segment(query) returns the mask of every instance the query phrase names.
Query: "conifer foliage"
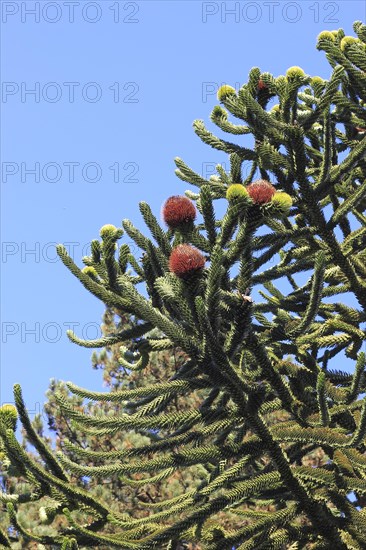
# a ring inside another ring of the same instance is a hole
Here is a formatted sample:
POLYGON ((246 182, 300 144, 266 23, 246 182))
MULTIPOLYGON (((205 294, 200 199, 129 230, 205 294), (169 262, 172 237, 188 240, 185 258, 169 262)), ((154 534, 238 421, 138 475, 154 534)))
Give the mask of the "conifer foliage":
MULTIPOLYGON (((106 392, 92 392, 68 382, 67 386, 75 396, 94 402, 115 404, 115 414, 91 413, 71 405, 61 392, 55 395, 59 409, 77 430, 102 438, 132 431, 146 434, 147 443, 127 449, 91 451, 64 440, 65 449, 55 455, 31 427, 19 385, 13 389, 19 418, 40 457, 35 461, 17 441, 5 413, 0 416, 2 451, 33 487, 32 493, 0 496, 7 505, 10 524, 26 540, 36 541, 39 547, 69 549, 99 547, 147 550, 155 548, 176 549, 182 540, 197 542, 206 550, 280 548, 363 549, 366 538, 366 515, 362 508, 366 494, 366 389, 364 343, 366 316, 366 140, 363 134, 366 122, 366 25, 354 22, 355 37, 346 37, 342 30, 320 33, 317 48, 324 51, 333 70, 328 81, 306 75, 300 67, 291 67, 284 76, 276 77, 255 67, 238 93, 229 85, 218 91, 219 106, 214 108, 210 119, 222 132, 254 138, 252 148, 214 136, 199 119, 193 128, 203 142, 230 155, 230 172, 217 165, 217 174, 207 180, 176 157, 177 177, 197 187, 197 192, 186 191, 186 197, 169 197, 162 210, 165 228, 144 201, 139 208, 152 238, 124 219, 121 229, 104 225, 81 270, 60 244, 57 251, 64 264, 86 289, 118 315, 133 314, 139 322, 135 326, 87 343, 70 332, 69 338, 77 344, 92 348, 120 344, 120 365, 129 373, 148 368, 151 353, 179 348, 187 358, 167 381, 106 392), (74 478, 119 479, 125 484, 169 482, 175 471, 199 466, 196 482, 176 497, 147 503, 148 514, 138 518, 127 502, 122 512, 77 485, 74 478), (18 515, 23 504, 49 498, 53 504, 42 510, 44 522, 65 518, 56 534, 38 535, 23 528, 18 515), (139 262, 126 244, 116 245, 125 233, 144 252, 139 262), (215 201, 226 201, 227 208, 221 220, 216 217, 215 201), (184 407, 185 399, 193 394, 200 396, 195 407, 184 407), (344 372, 344 356, 355 363, 353 373, 344 372), (144 282, 149 298, 143 297, 135 286, 144 282), (252 164, 249 175, 243 180, 243 162, 252 164), (351 306, 343 303, 345 293, 354 300, 351 306), (312 452, 323 458, 311 464, 312 452), (229 114, 245 124, 229 121, 229 114), (274 98, 279 102, 271 108, 268 102, 274 98)), ((9 533, 2 527, 1 544, 11 549, 9 533)))
MULTIPOLYGON (((118 411, 124 412, 124 406, 115 403, 90 401, 83 407, 83 398, 70 393, 64 382, 51 379, 47 394, 48 399, 43 408, 43 415, 37 414, 32 422, 32 426, 48 446, 61 450, 72 460, 83 462, 77 454, 64 446, 65 439, 71 441, 74 447, 87 448, 91 455, 87 465, 99 465, 98 454, 101 450, 120 451, 148 444, 154 434, 145 435, 144 431, 125 430, 114 435, 108 434, 103 436, 90 434, 81 429, 75 430, 56 403, 55 393, 61 394, 73 408, 92 414, 114 415, 118 411), (44 433, 45 420, 49 426, 50 436, 44 433)), ((74 476, 73 482, 93 496, 108 503, 109 509, 118 512, 123 512, 127 505, 132 508, 135 519, 144 517, 150 512, 146 504, 176 497, 189 488, 196 486, 207 472, 200 465, 182 469, 178 467, 172 471, 167 484, 163 478, 160 482, 146 484, 143 474, 135 474, 135 482, 126 483, 122 477, 112 476, 105 478, 102 482, 98 479, 74 476)), ((126 369, 120 365, 120 343, 104 347, 98 354, 95 350, 92 355, 92 367, 102 372, 104 385, 111 391, 166 382, 181 366, 188 359, 180 349, 152 352, 149 356, 149 363, 146 368, 132 371, 126 376, 126 369)), ((18 520, 24 528, 39 535, 54 534, 68 523, 63 514, 56 514, 54 521, 49 522, 52 515, 51 505, 55 503, 44 497, 25 504, 18 509, 18 520)), ((0 456, 2 463, 1 482, 8 495, 32 492, 32 486, 22 474, 0 456)), ((118 319, 108 307, 104 314, 101 329, 103 335, 108 336, 116 332, 132 328, 137 323, 131 316, 125 315, 118 319)), ((13 529, 10 535, 13 550, 34 550, 38 548, 37 543, 27 540, 13 529)), ((185 396, 184 403, 176 401, 169 406, 172 411, 196 408, 200 402, 199 391, 185 396)), ((17 412, 15 406, 11 405, 0 408, 0 413, 9 426, 16 428, 17 412)), ((8 524, 6 508, 0 508, 0 525, 8 524)), ((26 432, 22 430, 24 448, 32 452, 26 432)), ((184 540, 177 545, 177 550, 184 550, 188 541, 184 540)), ((75 510, 74 515, 77 520, 83 521, 83 514, 75 510)), ((200 544, 191 543, 190 550, 201 550, 200 544)), ((104 532, 113 532, 113 525, 105 527, 104 532)), ((82 550, 90 548, 88 543, 79 547, 82 550)), ((109 549, 108 544, 97 548, 109 549)), ((37 459, 37 454, 32 454, 33 459, 37 459)))

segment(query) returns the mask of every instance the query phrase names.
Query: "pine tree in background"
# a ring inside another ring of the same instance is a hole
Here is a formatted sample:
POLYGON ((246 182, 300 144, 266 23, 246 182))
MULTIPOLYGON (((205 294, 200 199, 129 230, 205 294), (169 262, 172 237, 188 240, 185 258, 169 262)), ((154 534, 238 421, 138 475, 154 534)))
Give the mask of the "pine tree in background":
MULTIPOLYGON (((61 393, 71 406, 83 411, 82 404, 83 399, 71 394, 63 382, 51 380, 47 395, 48 400, 43 409, 51 435, 55 433, 56 439, 44 436, 44 429, 41 415, 37 415, 32 425, 38 434, 51 449, 54 442, 56 450, 61 450, 65 439, 70 440, 74 445, 97 453, 105 448, 114 451, 145 445, 151 440, 143 434, 134 431, 96 437, 81 430, 74 430, 57 405, 54 393, 61 393)), ((97 497, 109 503, 113 503, 113 508, 117 511, 122 511, 127 504, 133 507, 135 517, 144 517, 149 513, 145 503, 155 502, 162 497, 173 498, 195 484, 197 477, 187 470, 176 469, 171 475, 169 484, 161 482, 148 486, 137 478, 135 484, 126 485, 120 478, 112 478, 102 483, 96 480, 75 477, 74 481, 80 487, 92 492, 97 497)), ((128 387, 140 387, 157 381, 162 382, 168 380, 170 376, 174 375, 184 361, 184 354, 176 348, 170 352, 154 352, 150 354, 148 365, 143 370, 127 371, 118 361, 120 344, 105 347, 99 354, 94 352, 92 356, 93 369, 102 369, 104 384, 113 391, 128 387)), ((50 534, 49 519, 44 517, 44 508, 37 502, 24 507, 20 510, 19 519, 24 528, 32 530, 44 520, 42 527, 35 530, 40 534, 50 534)), ((105 312, 101 329, 104 337, 122 330, 129 329, 137 324, 130 316, 124 315, 117 324, 113 311, 107 308, 105 312)), ((4 484, 3 488, 9 494, 24 492, 31 489, 30 485, 26 486, 26 479, 19 477, 5 460, 4 484)), ((117 406, 106 403, 91 404, 86 410, 91 414, 102 411, 106 415, 114 414, 117 406)), ((12 549, 37 548, 37 545, 12 532, 12 549)), ((65 524, 64 518, 57 516, 51 527, 54 533, 65 524)), ((194 409, 199 403, 198 398, 192 395, 183 405, 194 409)), ((26 431, 23 429, 23 446, 26 450, 29 441, 26 431)), ((6 508, 0 515, 0 525, 6 524, 6 508)), ((78 454, 64 452, 74 460, 78 460, 78 454)), ((199 545, 191 545, 192 550, 200 550, 199 545)), ((91 460, 89 464, 98 464, 98 460, 91 460)), ((10 412, 16 412, 15 408, 9 407, 10 412)), ((177 548, 187 548, 181 544, 177 548)), ((202 471, 201 478, 206 473, 202 471)))
MULTIPOLYGON (((32 489, 27 493, 0 496, 7 505, 10 525, 23 539, 38 542, 38 548, 83 548, 99 547, 147 550, 155 548, 176 549, 182 540, 197 542, 204 550, 243 550, 267 548, 362 549, 366 543, 366 517, 363 507, 366 490, 366 404, 365 353, 361 350, 365 337, 366 309, 366 138, 366 25, 354 22, 355 37, 346 37, 342 30, 319 34, 317 49, 324 50, 333 70, 329 81, 308 77, 300 67, 293 67, 277 78, 254 67, 238 93, 230 85, 220 88, 211 119, 223 132, 254 137, 253 149, 213 136, 201 121, 195 121, 194 129, 203 142, 230 155, 229 174, 218 164, 217 175, 207 180, 176 158, 179 178, 198 187, 198 194, 186 190, 186 197, 169 197, 163 206, 164 230, 146 203, 140 203, 140 211, 155 243, 125 219, 122 229, 104 225, 83 271, 73 262, 62 245, 57 248, 64 265, 118 317, 134 315, 135 326, 115 331, 92 343, 70 334, 71 341, 89 347, 119 346, 118 364, 126 370, 122 385, 108 392, 92 392, 67 383, 76 400, 74 405, 61 390, 55 393, 57 407, 76 435, 101 446, 98 452, 64 438, 60 453, 52 452, 30 424, 19 385, 14 390, 17 411, 28 437, 39 454, 35 460, 17 441, 5 413, 0 416, 1 449, 12 468, 24 475, 32 489), (145 478, 148 487, 168 487, 178 470, 193 472, 189 487, 170 499, 164 494, 145 504, 148 513, 140 515, 131 499, 119 509, 103 497, 103 483, 133 485, 145 478), (30 502, 41 506, 42 522, 50 522, 48 535, 26 530, 21 522, 21 509, 30 502), (171 353, 178 348, 182 359, 174 373, 162 374, 165 365, 156 364, 156 372, 149 371, 150 356, 155 352, 171 353), (109 440, 125 440, 130 431, 147 438, 124 448, 109 448, 109 440), (125 232, 144 253, 139 263, 126 244, 116 245, 125 232), (214 201, 226 201, 227 209, 222 219, 216 219, 214 201), (136 369, 153 375, 153 383, 135 380, 136 369), (355 364, 352 375, 344 371, 345 356, 355 364), (251 162, 251 172, 243 182, 242 163, 251 162), (135 286, 145 283, 149 298, 142 297, 135 286), (228 120, 229 113, 246 124, 241 126, 228 120), (82 478, 90 485, 90 490, 77 486, 82 478), (353 299, 352 305, 343 304, 344 294, 353 299), (269 99, 278 98, 278 104, 269 109, 269 99), (264 301, 252 301, 257 290, 264 301), (81 408, 78 398, 91 401, 81 408)), ((12 547, 9 533, 3 528, 1 541, 4 547, 12 547)))

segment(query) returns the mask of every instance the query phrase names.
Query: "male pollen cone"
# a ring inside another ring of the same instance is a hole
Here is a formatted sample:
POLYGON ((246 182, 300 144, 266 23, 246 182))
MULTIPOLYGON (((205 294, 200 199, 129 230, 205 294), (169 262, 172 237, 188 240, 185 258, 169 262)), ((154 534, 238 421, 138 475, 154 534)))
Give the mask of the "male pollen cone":
POLYGON ((205 258, 199 250, 188 244, 181 244, 174 248, 170 256, 169 263, 169 270, 179 277, 183 278, 197 272, 203 268, 205 264, 205 258))
POLYGON ((252 199, 255 204, 265 204, 270 202, 273 196, 276 191, 275 187, 269 182, 265 180, 261 179, 254 182, 247 186, 247 191, 249 195, 252 199))
POLYGON ((192 201, 188 198, 184 196, 170 196, 166 201, 163 206, 162 211, 162 216, 165 223, 171 228, 175 228, 188 223, 194 221, 196 217, 196 209, 192 201))

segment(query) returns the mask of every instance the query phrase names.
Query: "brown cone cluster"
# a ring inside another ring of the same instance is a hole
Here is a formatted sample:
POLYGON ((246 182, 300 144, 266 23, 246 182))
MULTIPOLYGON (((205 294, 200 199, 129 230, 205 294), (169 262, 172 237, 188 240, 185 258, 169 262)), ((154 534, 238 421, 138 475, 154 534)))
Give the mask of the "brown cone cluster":
POLYGON ((252 199, 254 203, 260 205, 265 204, 270 202, 272 198, 276 191, 275 187, 270 183, 266 180, 260 179, 248 185, 246 189, 249 195, 252 199))
POLYGON ((188 198, 184 196, 170 196, 166 201, 163 206, 162 211, 162 216, 164 221, 168 226, 169 228, 174 229, 176 228, 194 221, 196 217, 196 210, 195 206, 192 201, 188 198))
POLYGON ((205 258, 199 250, 188 244, 181 244, 174 248, 170 256, 169 263, 169 267, 170 271, 180 278, 184 278, 202 270, 205 264, 205 258))

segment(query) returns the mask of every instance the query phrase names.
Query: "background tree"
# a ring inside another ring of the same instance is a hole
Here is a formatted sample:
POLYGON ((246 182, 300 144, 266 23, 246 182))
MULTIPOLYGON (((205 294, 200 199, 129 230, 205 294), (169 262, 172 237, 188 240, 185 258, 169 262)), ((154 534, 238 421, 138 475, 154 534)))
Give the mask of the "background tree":
MULTIPOLYGON (((104 226, 83 271, 73 262, 61 244, 57 251, 68 269, 117 316, 134 315, 136 325, 89 343, 70 333, 73 342, 92 348, 134 342, 132 348, 122 348, 119 364, 132 371, 148 367, 151 353, 181 349, 183 363, 167 378, 150 384, 101 393, 66 384, 75 396, 92 401, 81 410, 58 392, 55 400, 74 430, 97 440, 134 430, 148 438, 139 446, 135 440, 131 449, 107 448, 96 452, 64 439, 61 452, 54 454, 31 428, 19 386, 14 391, 17 409, 28 438, 39 452, 38 462, 25 452, 4 420, 0 424, 0 431, 7 460, 25 476, 34 489, 31 494, 5 495, 10 522, 25 539, 68 548, 103 546, 129 549, 174 548, 182 538, 200 543, 204 549, 295 548, 363 548, 366 532, 365 516, 362 506, 366 488, 365 435, 366 431, 365 356, 361 349, 365 336, 366 285, 365 220, 366 195, 365 176, 366 25, 354 23, 355 37, 345 37, 343 30, 320 33, 317 47, 325 51, 333 70, 329 81, 309 77, 297 66, 277 78, 254 67, 238 94, 230 85, 221 87, 211 119, 223 132, 254 137, 253 149, 213 136, 200 120, 193 123, 197 135, 207 144, 230 155, 230 172, 217 165, 217 175, 206 180, 177 158, 177 176, 198 187, 198 194, 186 190, 186 197, 169 197, 162 212, 169 229, 164 231, 146 202, 139 207, 156 244, 124 219, 123 230, 110 225, 104 226), (76 480, 84 477, 102 481, 113 478, 135 486, 138 475, 153 483, 169 484, 179 470, 191 471, 194 478, 188 491, 150 503, 151 513, 139 518, 132 505, 120 511, 91 491, 78 488, 76 480), (23 528, 19 517, 24 502, 49 499, 53 504, 42 511, 44 521, 63 521, 56 533, 39 536, 23 528), (125 232, 144 253, 139 263, 126 244, 116 245, 125 232), (216 219, 214 201, 227 200, 224 218, 216 219), (107 402, 116 409, 112 414, 88 409, 107 402), (356 364, 352 375, 342 370, 345 355, 356 364), (244 160, 253 166, 244 182, 241 173, 244 160), (141 296, 135 286, 145 283, 149 298, 141 296), (257 289, 265 301, 253 303, 252 294, 257 289), (199 401, 195 407, 185 406, 187 395, 199 401), (245 126, 228 121, 228 113, 245 122, 245 126), (315 449, 320 459, 310 467, 309 461, 315 449), (352 305, 343 304, 344 292, 353 297, 352 305), (280 102, 269 110, 270 97, 280 102), (197 209, 203 218, 202 224, 196 221, 197 209)), ((3 545, 11 545, 4 532, 3 545)))
MULTIPOLYGON (((37 415, 32 423, 33 428, 50 449, 62 450, 65 438, 82 449, 87 448, 92 451, 97 452, 107 448, 112 451, 116 451, 141 446, 150 441, 151 435, 147 437, 142 430, 138 432, 132 430, 121 434, 100 436, 96 437, 82 430, 75 430, 57 405, 54 393, 60 393, 74 407, 83 410, 83 399, 72 394, 64 382, 52 380, 46 394, 47 398, 43 411, 44 415, 37 415), (45 414, 50 435, 45 436, 42 418, 45 414)), ((154 485, 143 483, 137 479, 135 485, 126 485, 123 480, 116 477, 101 481, 90 478, 74 476, 73 482, 81 488, 86 489, 99 498, 110 503, 115 510, 122 511, 126 505, 132 506, 136 517, 145 517, 149 512, 146 503, 156 502, 158 498, 173 498, 194 484, 194 477, 185 470, 176 470, 170 478, 170 483, 159 482, 154 485)), ((113 391, 125 388, 139 387, 150 384, 154 381, 162 382, 176 373, 184 359, 184 354, 177 348, 168 353, 163 351, 150 354, 148 365, 142 370, 131 371, 122 366, 119 360, 120 354, 119 343, 105 347, 100 353, 94 352, 92 356, 92 367, 102 371, 104 385, 113 391)), ((65 525, 64 517, 56 516, 51 529, 38 500, 21 509, 19 516, 19 520, 23 527, 41 535, 55 533, 65 525), (46 524, 41 523, 42 518, 46 524)), ((17 471, 9 463, 4 455, 3 491, 9 495, 27 492, 31 487, 25 478, 17 475, 17 471)), ((124 315, 118 319, 111 309, 107 308, 104 314, 101 328, 102 334, 106 336, 136 326, 137 322, 129 315, 124 315)), ((24 539, 14 529, 10 534, 13 549, 37 548, 38 544, 24 539)), ((87 410, 90 414, 101 413, 109 415, 116 413, 116 406, 105 403, 89 404, 87 410)), ((184 403, 185 407, 195 408, 198 404, 198 397, 193 396, 184 403)), ((23 448, 31 452, 27 433, 23 428, 23 448)), ((7 521, 6 505, 0 515, 0 524, 5 525, 7 521)), ((72 452, 65 451, 68 456, 74 460, 79 461, 78 455, 72 452)), ((177 548, 189 548, 180 540, 177 548)), ((188 547, 199 550, 200 546, 192 544, 188 547)), ((98 465, 97 461, 91 460, 90 464, 98 465)), ((32 452, 32 458, 37 459, 37 455, 32 452)))

